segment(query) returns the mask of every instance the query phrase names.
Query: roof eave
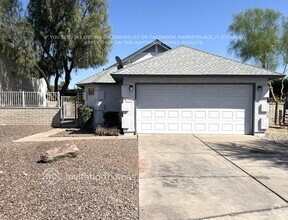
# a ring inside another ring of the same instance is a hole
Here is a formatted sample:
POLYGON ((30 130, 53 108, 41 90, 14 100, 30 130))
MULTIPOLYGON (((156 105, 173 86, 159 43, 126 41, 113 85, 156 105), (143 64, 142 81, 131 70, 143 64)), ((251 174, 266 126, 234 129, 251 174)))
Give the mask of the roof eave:
POLYGON ((87 83, 81 83, 75 84, 80 87, 83 86, 90 84, 115 84, 118 82, 91 82, 87 83))
POLYGON ((273 74, 269 75, 258 74, 252 75, 238 74, 233 75, 221 74, 195 74, 191 75, 185 74, 177 74, 179 75, 173 74, 128 74, 120 73, 122 74, 116 73, 112 74, 111 75, 115 81, 118 81, 124 77, 136 77, 134 76, 143 77, 222 77, 250 77, 262 78, 266 78, 269 80, 278 79, 283 77, 286 76, 282 74, 276 75, 273 74))

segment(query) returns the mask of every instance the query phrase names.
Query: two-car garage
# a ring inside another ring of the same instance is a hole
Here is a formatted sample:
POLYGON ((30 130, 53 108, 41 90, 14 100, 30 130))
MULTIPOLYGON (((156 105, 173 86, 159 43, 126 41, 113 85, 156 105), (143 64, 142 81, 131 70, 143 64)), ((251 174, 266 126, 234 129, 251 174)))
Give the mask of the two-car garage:
POLYGON ((122 92, 122 126, 124 134, 202 134, 239 134, 264 135, 269 125, 269 106, 267 101, 269 93, 268 81, 279 78, 280 74, 256 67, 203 51, 184 46, 178 47, 146 60, 132 64, 120 70, 112 76, 123 86, 122 92))
POLYGON ((136 89, 136 133, 175 134, 253 134, 253 84, 163 84, 137 84, 136 89))

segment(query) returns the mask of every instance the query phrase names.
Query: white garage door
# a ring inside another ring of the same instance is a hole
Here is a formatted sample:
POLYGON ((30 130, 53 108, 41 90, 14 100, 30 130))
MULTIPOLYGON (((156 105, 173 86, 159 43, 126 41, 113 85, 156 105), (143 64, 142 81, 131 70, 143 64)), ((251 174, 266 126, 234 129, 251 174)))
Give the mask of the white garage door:
POLYGON ((221 84, 214 85, 200 84, 194 85, 140 84, 137 85, 136 106, 136 125, 137 133, 168 133, 175 134, 179 133, 184 134, 252 134, 252 97, 253 85, 233 85, 221 84))

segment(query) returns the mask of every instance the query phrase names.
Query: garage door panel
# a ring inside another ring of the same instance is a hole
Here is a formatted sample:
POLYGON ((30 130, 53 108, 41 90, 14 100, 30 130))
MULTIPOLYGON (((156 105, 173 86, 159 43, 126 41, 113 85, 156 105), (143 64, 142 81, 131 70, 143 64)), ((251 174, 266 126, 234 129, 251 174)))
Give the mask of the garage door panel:
POLYGON ((223 123, 222 126, 222 131, 225 132, 233 132, 233 123, 227 124, 228 123, 223 123))
POLYGON ((206 131, 206 124, 204 123, 195 123, 195 131, 198 132, 202 132, 206 131))
POLYGON ((237 121, 237 119, 242 120, 240 119, 245 119, 245 112, 243 111, 236 111, 236 112, 235 116, 236 114, 235 118, 237 121))
POLYGON ((201 111, 197 110, 196 112, 195 110, 195 119, 205 119, 206 117, 206 111, 201 111))
POLYGON ((141 108, 145 108, 145 106, 153 106, 152 103, 152 99, 148 97, 144 97, 141 99, 141 103, 139 103, 138 107, 141 108))
POLYGON ((178 119, 179 117, 179 111, 175 110, 168 110, 168 118, 171 118, 176 119, 174 118, 178 119))
POLYGON ((219 132, 220 131, 219 126, 219 124, 217 124, 209 123, 208 126, 208 131, 215 132, 219 132))
POLYGON ((187 97, 185 94, 183 98, 183 96, 179 96, 180 103, 179 103, 182 108, 187 108, 188 109, 192 107, 192 105, 188 102, 187 104, 187 100, 188 98, 191 102, 195 102, 192 97, 187 98, 187 97))
POLYGON ((193 87, 184 85, 182 88, 182 93, 185 94, 193 94, 193 90, 194 91, 193 87))
POLYGON ((239 131, 240 132, 244 130, 244 124, 236 124, 235 127, 235 131, 239 131))
POLYGON ((181 117, 185 119, 189 118, 192 119, 193 117, 193 111, 192 110, 188 111, 186 110, 182 110, 181 113, 181 117))
POLYGON ((154 126, 154 130, 157 131, 165 131, 165 126, 166 128, 165 123, 155 123, 154 126))
POLYGON ((222 89, 218 87, 220 86, 213 86, 207 91, 205 92, 208 92, 210 94, 220 94, 221 90, 222 89))
POLYGON ((166 117, 166 111, 164 110, 156 110, 154 111, 155 119, 167 118, 166 117))
POLYGON ((168 98, 166 97, 161 96, 157 96, 152 98, 152 104, 153 102, 152 106, 157 106, 159 108, 165 108, 169 105, 167 105, 168 101, 168 98))
POLYGON ((142 118, 146 118, 151 119, 152 117, 152 110, 142 110, 141 112, 141 116, 142 118))
POLYGON ((191 123, 182 123, 181 126, 181 131, 186 132, 192 132, 193 130, 193 124, 191 123))
POLYGON ((168 123, 168 131, 171 132, 178 132, 179 130, 179 124, 177 123, 168 123))
POLYGON ((215 119, 219 120, 220 118, 220 111, 209 111, 208 115, 209 119, 215 119))
POLYGON ((152 123, 141 123, 140 126, 141 126, 141 130, 146 131, 151 131, 152 129, 152 123))
MULTIPOLYGON (((220 90, 220 94, 224 94, 229 96, 231 95, 238 96, 236 95, 241 95, 245 94, 250 95, 251 90, 250 92, 249 88, 247 91, 247 85, 223 85, 223 89, 220 90), (234 89, 237 88, 236 90, 234 89)), ((251 85, 250 87, 252 87, 251 85)))
POLYGON ((181 133, 218 134, 248 134, 252 132, 252 85, 163 85, 137 85, 136 113, 136 128, 138 133, 181 133), (225 96, 220 94, 226 94, 225 96), (232 92, 232 94, 227 92, 232 92))
POLYGON ((223 112, 222 110, 222 119, 229 119, 227 120, 233 119, 233 111, 224 110, 223 112))

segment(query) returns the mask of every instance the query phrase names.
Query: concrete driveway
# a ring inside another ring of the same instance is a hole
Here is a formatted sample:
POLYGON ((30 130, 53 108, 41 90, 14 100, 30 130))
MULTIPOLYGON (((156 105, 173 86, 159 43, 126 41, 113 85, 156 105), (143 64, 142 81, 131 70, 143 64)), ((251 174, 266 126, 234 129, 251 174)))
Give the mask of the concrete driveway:
POLYGON ((139 189, 140 219, 150 220, 173 219, 228 219, 288 219, 288 150, 282 146, 268 142, 252 136, 213 136, 173 135, 161 136, 153 135, 149 136, 139 135, 139 155, 140 183, 139 189))

